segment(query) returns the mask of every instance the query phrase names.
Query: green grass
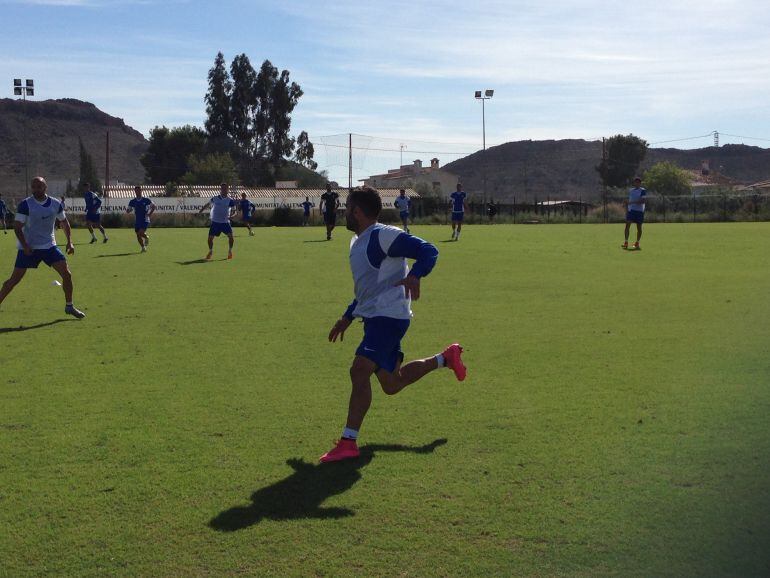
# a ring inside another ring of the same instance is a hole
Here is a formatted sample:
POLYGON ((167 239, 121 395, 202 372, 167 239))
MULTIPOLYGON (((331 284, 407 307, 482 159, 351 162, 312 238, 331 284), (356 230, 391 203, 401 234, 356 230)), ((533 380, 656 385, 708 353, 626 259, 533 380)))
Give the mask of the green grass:
MULTIPOLYGON (((299 575, 757 576, 770 574, 770 260, 766 249, 770 223, 647 225, 642 252, 621 251, 622 226, 467 227, 460 243, 446 243, 449 227, 415 227, 415 233, 436 242, 442 255, 432 275, 426 279, 404 347, 408 358, 432 355, 455 339, 467 346, 468 380, 458 384, 448 371, 437 371, 393 398, 377 390, 361 436, 367 454, 358 464, 314 465, 343 426, 349 389, 347 369, 362 328, 354 324, 341 345, 326 342, 328 330, 352 297, 347 259, 348 233, 340 228, 328 244, 321 229, 257 229, 251 239, 238 229, 234 261, 195 262, 205 254, 205 229, 152 229, 150 252, 140 256, 131 230, 112 230, 109 245, 80 244, 70 262, 75 280, 75 303, 89 314, 84 321, 64 320, 62 295, 47 267, 31 272, 0 309, 0 576, 152 576, 299 575), (444 438, 427 452, 408 451, 444 438)), ((0 274, 10 273, 15 252, 11 236, 0 236, 0 274)), ((224 257, 225 240, 218 239, 214 258, 224 257)), ((75 242, 84 243, 88 234, 76 229, 75 242)))

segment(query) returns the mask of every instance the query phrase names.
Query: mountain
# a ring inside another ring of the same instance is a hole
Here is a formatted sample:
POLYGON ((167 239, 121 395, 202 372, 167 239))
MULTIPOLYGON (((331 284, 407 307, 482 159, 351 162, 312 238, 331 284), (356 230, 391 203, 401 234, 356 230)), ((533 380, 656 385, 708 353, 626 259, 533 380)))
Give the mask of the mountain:
POLYGON ((110 178, 129 183, 140 183, 144 181, 144 170, 138 160, 148 146, 148 142, 142 134, 125 124, 124 120, 109 115, 90 103, 72 99, 64 99, 40 101, 25 101, 0 98, 0 192, 16 194, 25 190, 24 144, 25 124, 26 119, 27 152, 29 163, 29 176, 41 175, 45 177, 52 189, 60 188, 70 178, 75 184, 79 176, 79 155, 78 136, 82 139, 86 149, 92 156, 100 178, 104 181, 107 131, 110 135, 110 178))
MULTIPOLYGON (((498 201, 511 200, 515 196, 517 200, 544 200, 548 198, 594 200, 600 198, 602 186, 594 167, 600 162, 602 155, 602 141, 569 140, 519 141, 492 147, 447 164, 442 168, 459 176, 466 191, 480 197, 484 196, 484 173, 486 169, 486 196, 498 201)), ((657 162, 670 161, 683 168, 700 174, 702 161, 707 160, 713 175, 716 171, 725 181, 737 184, 747 184, 770 178, 770 150, 751 146, 730 144, 718 147, 684 150, 668 148, 649 148, 639 174, 657 162)))

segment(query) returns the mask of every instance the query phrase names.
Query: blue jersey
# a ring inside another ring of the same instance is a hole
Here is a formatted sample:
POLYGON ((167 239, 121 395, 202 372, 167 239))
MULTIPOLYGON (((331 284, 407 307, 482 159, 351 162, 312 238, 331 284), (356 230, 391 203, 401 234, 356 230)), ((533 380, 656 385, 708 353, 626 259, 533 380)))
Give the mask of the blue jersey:
POLYGON ((5 215, 7 211, 7 207, 3 200, 1 198, 0 200, 0 216, 4 216, 5 215))
POLYGON ((214 223, 230 223, 230 209, 236 206, 236 202, 228 196, 223 197, 219 194, 218 196, 212 197, 210 201, 211 205, 211 221, 214 223))
POLYGON ((86 208, 86 213, 99 213, 102 202, 98 195, 92 191, 88 191, 84 193, 84 197, 86 208))
MULTIPOLYGON (((62 221, 66 219, 63 207, 60 201, 48 196, 41 204, 33 197, 29 197, 20 202, 14 220, 24 224, 23 233, 28 245, 34 250, 47 250, 57 245, 54 234, 55 220, 62 221)), ((21 243, 17 243, 19 249, 22 249, 21 243)))
POLYGON ((256 208, 256 206, 247 199, 242 199, 239 203, 240 210, 244 219, 248 219, 256 208))
POLYGON ((644 212, 645 208, 645 204, 639 201, 643 201, 646 196, 646 189, 640 187, 629 189, 628 208, 629 211, 635 211, 644 212))
POLYGON ((411 202, 409 198, 405 196, 404 197, 398 196, 394 202, 394 206, 402 213, 408 212, 411 204, 411 202))
POLYGON ((135 215, 136 223, 149 223, 150 220, 148 214, 149 208, 153 203, 147 197, 143 197, 139 198, 135 198, 130 201, 128 206, 134 209, 135 215))
POLYGON ((375 223, 351 240, 350 263, 354 281, 355 298, 345 313, 347 318, 360 317, 366 318, 377 317, 387 317, 397 319, 409 319, 411 315, 411 299, 406 297, 404 287, 394 285, 409 274, 419 277, 428 275, 436 263, 438 252, 435 246, 419 238, 410 235, 395 227, 375 223), (407 265, 406 258, 417 260, 409 272, 407 265))
POLYGON ((466 193, 461 191, 456 191, 451 194, 450 197, 452 200, 452 212, 464 212, 464 202, 466 197, 466 193))
POLYGON ((310 210, 314 205, 314 203, 308 201, 304 201, 306 202, 301 203, 305 215, 309 215, 310 214, 310 210))

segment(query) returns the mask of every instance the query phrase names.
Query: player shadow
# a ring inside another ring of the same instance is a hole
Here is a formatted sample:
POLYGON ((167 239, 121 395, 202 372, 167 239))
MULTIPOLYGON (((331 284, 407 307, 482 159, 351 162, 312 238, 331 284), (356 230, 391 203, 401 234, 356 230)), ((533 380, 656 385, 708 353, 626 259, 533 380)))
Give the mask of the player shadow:
POLYGON ((312 240, 307 240, 301 241, 304 243, 325 243, 330 241, 331 240, 323 239, 316 239, 312 240))
POLYGON ((138 252, 128 252, 130 253, 110 254, 104 254, 95 256, 94 258, 98 258, 117 257, 123 257, 128 256, 137 255, 140 253, 138 252))
POLYGON ((35 325, 29 326, 20 326, 16 327, 0 328, 0 334, 14 332, 19 332, 37 329, 46 327, 58 324, 63 322, 67 322, 74 321, 74 319, 65 319, 63 318, 52 321, 35 325))
POLYGON ((188 265, 207 263, 218 261, 226 261, 226 258, 216 259, 209 259, 202 258, 188 261, 179 261, 175 263, 185 266, 188 265))
POLYGON ((324 464, 313 464, 293 457, 285 462, 295 471, 284 479, 256 491, 251 496, 252 503, 247 506, 236 506, 222 512, 209 521, 209 525, 212 529, 223 532, 237 531, 259 523, 263 519, 282 521, 301 519, 336 519, 355 515, 354 511, 346 508, 332 507, 322 507, 322 503, 332 496, 343 493, 351 488, 362 476, 360 470, 371 462, 375 455, 381 452, 403 452, 423 454, 433 453, 436 448, 448 442, 444 437, 423 446, 414 447, 399 445, 369 444, 360 448, 360 458, 324 464))
POLYGON ((438 242, 445 243, 450 243, 455 242, 455 239, 447 239, 445 240, 441 240, 438 242))

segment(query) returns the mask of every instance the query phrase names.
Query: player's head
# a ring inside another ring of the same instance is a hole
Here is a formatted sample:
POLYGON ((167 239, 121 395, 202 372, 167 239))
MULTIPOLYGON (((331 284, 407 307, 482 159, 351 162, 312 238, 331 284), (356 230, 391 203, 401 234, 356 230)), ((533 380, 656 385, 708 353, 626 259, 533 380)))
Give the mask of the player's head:
POLYGON ((347 197, 346 206, 346 225, 347 229, 355 232, 361 232, 361 225, 365 222, 376 221, 382 209, 382 202, 378 191, 370 187, 358 187, 351 190, 347 197))
POLYGON ((81 186, 81 189, 85 192, 90 191, 91 186, 89 182, 83 182, 81 186))
POLYGON ((309 197, 306 196, 306 202, 309 202, 309 197))
POLYGON ((40 176, 37 176, 32 179, 31 184, 31 189, 34 196, 41 196, 45 195, 47 188, 47 184, 44 178, 40 176))
POLYGON ((458 182, 457 185, 457 189, 456 187, 457 192, 462 192, 462 183, 458 182))
POLYGON ((142 188, 140 185, 136 185, 134 189, 135 194, 136 198, 141 198, 142 196, 142 188))
POLYGON ((326 190, 327 192, 331 192, 332 188, 330 183, 327 183, 326 186, 326 190))
POLYGON ((642 181, 643 180, 639 177, 635 177, 633 181, 634 186, 638 187, 639 186, 641 185, 642 181))
POLYGON ((222 182, 220 186, 220 195, 224 197, 228 195, 229 193, 229 185, 230 184, 222 182))
POLYGON ((405 196, 405 189, 401 188, 403 189, 400 189, 400 196, 403 197, 405 196))
POLYGON ((243 200, 246 200, 247 196, 246 193, 242 193, 241 196, 243 200))

